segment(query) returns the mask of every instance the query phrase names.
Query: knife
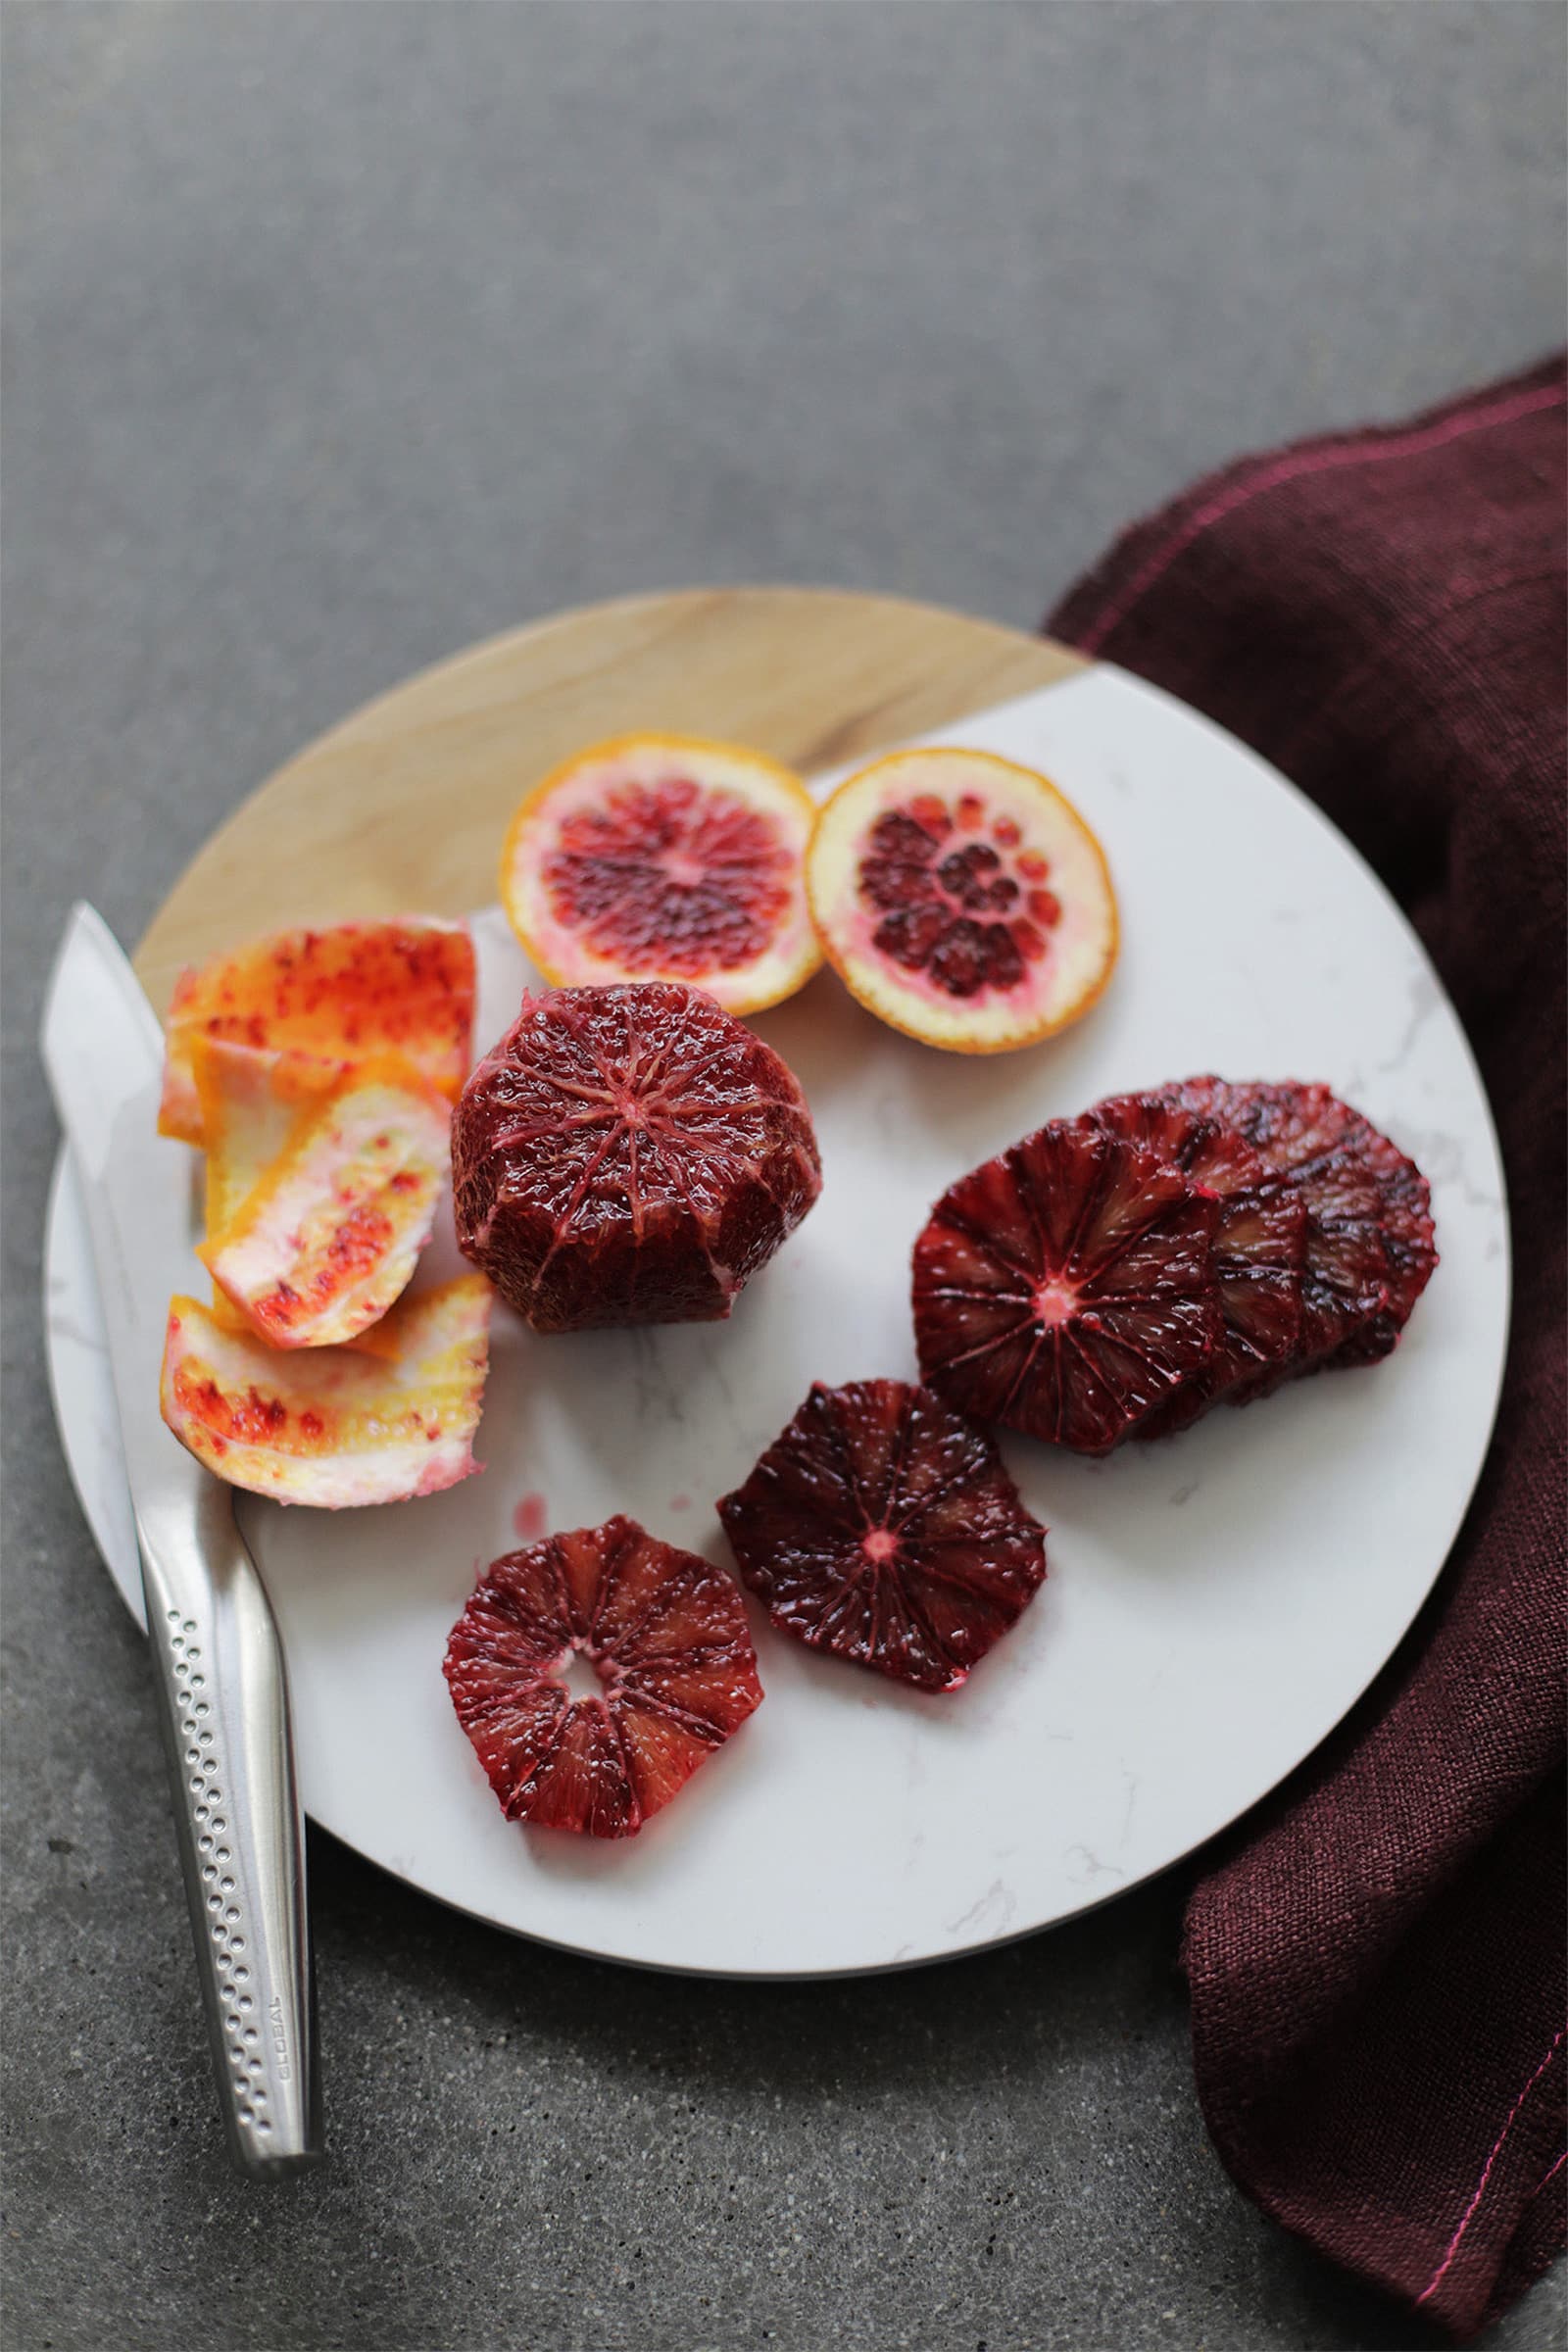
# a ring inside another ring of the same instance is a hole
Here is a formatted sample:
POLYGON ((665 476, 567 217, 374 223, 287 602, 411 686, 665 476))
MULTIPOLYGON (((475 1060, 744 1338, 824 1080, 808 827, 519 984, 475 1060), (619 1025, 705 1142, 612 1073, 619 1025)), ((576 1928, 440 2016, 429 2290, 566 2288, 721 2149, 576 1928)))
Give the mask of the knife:
POLYGON ((187 1219, 191 1176, 186 1149, 156 1133, 163 1056, 162 1029, 123 954, 96 910, 80 902, 73 909, 48 986, 40 1042, 50 1087, 81 1181, 140 1553, 150 1649, 200 1978, 229 2151, 240 2171, 259 2180, 286 2176, 319 2157, 302 1818, 296 1788, 283 1651, 270 1601, 234 1516, 232 1491, 198 1463, 163 1422, 158 1399, 163 1344, 172 1293, 189 1288, 193 1269, 187 1219))

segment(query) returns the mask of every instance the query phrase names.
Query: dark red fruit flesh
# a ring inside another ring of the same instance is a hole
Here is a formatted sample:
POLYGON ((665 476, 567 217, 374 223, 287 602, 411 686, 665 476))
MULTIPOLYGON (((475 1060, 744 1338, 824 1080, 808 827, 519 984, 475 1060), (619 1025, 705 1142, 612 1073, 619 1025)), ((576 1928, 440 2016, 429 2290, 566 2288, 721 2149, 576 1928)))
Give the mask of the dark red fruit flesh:
POLYGON ((1302 1317, 1301 1296, 1307 1215, 1303 1202, 1292 1192, 1270 1179, 1257 1152, 1235 1132, 1176 1106, 1155 1093, 1107 1098, 1087 1114, 1089 1121, 1152 1149, 1168 1164, 1216 1197, 1219 1203, 1213 1240, 1213 1264, 1224 1327, 1215 1354, 1138 1428, 1139 1438, 1155 1438, 1189 1426, 1218 1399, 1291 1364, 1299 1341, 1302 1317))
POLYGON ((797 1080, 776 1054, 704 993, 674 982, 571 988, 525 1000, 514 1027, 471 1073, 452 1122, 455 1208, 459 1247, 537 1331, 557 1332, 598 1325, 721 1319, 736 1295, 808 1212, 820 1191, 820 1165, 810 1116, 797 1080))
MULTIPOLYGON (((1023 978, 1025 964, 1043 954, 1046 934, 1060 919, 1061 907, 1052 891, 1030 886, 1024 859, 1013 859, 1019 827, 1008 817, 994 821, 991 840, 954 838, 954 818, 936 796, 916 796, 906 809, 886 809, 875 821, 858 873, 861 898, 879 916, 872 944, 907 970, 921 970, 947 994, 962 1000, 986 988, 1010 990, 1023 978)), ((965 827, 982 822, 983 806, 976 797, 972 813, 959 804, 959 823, 965 827)), ((1029 862, 1039 878, 1048 868, 1036 854, 1029 862)))
MULTIPOLYGON (((1359 1114, 1350 1114, 1360 1121, 1349 1143, 1360 1166, 1376 1185, 1381 1200, 1382 1235, 1389 1261, 1389 1312, 1396 1339, 1438 1264, 1429 1184, 1413 1161, 1359 1114)), ((1362 1361, 1360 1343, 1353 1334, 1343 1349, 1341 1361, 1362 1361)), ((1374 1344, 1373 1357, 1387 1350, 1374 1344)))
POLYGON ((694 978, 749 962, 769 947, 790 907, 798 859, 776 822, 736 799, 704 790, 694 779, 676 775, 656 784, 627 781, 607 788, 604 805, 567 813, 543 867, 555 916, 599 955, 632 970, 660 968, 694 978))
POLYGON ((1211 1253, 1219 1203, 1148 1149, 1083 1122, 1054 1122, 962 1178, 944 1195, 914 1246, 913 1305, 920 1365, 927 1383, 957 1409, 1089 1454, 1106 1453, 1209 1362, 1224 1336, 1211 1253))
POLYGON ((737 1729, 762 1698, 743 1601, 731 1578, 705 1560, 654 1539, 628 1517, 616 1516, 598 1528, 553 1537, 496 1560, 481 1579, 450 1636, 444 1670, 458 1716, 508 1818, 610 1838, 633 1835, 737 1729), (571 1700, 560 1674, 573 1650, 587 1656, 601 1677, 603 1695, 571 1700))
POLYGON ((803 1641, 925 1690, 953 1690, 1016 1619, 1046 1576, 1045 1530, 1025 1509, 991 1439, 924 1389, 885 1379, 828 1389, 819 1383, 742 1486, 717 1505, 745 1582, 763 1600, 775 1625, 803 1641))
MULTIPOLYGON (((1309 1372, 1334 1361, 1372 1361, 1389 1352, 1434 1263, 1430 1218, 1425 1218, 1425 1270, 1401 1274, 1396 1266, 1384 1214, 1396 1202, 1378 1171, 1376 1147, 1386 1144, 1368 1122, 1321 1084, 1227 1082, 1207 1075, 1157 1090, 1168 1100, 1235 1130, 1253 1146, 1271 1175, 1286 1181, 1304 1202, 1307 1213, 1301 1337, 1291 1371, 1309 1372)), ((1419 1220, 1410 1218, 1407 1250, 1419 1255, 1419 1220)), ((1410 1168, 1424 1211, 1425 1182, 1410 1168)))

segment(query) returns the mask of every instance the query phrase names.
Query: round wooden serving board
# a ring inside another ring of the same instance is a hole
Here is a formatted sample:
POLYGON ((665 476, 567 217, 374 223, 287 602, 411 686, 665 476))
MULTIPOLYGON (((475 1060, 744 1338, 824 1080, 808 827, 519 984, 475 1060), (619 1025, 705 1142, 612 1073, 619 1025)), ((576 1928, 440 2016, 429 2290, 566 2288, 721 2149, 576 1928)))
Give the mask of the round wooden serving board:
POLYGON ((269 930, 413 911, 461 916, 493 901, 505 823, 525 792, 552 767, 588 742, 636 729, 681 732, 751 744, 807 774, 848 762, 1071 674, 1085 663, 1069 650, 983 620, 895 598, 827 589, 740 587, 662 593, 580 609, 512 631, 432 667, 362 709, 291 760, 243 803, 186 868, 143 938, 134 962, 155 1005, 165 1007, 180 967, 269 930))
MULTIPOLYGON (((756 1278, 732 1322, 536 1337, 508 1312, 495 1315, 478 1478, 413 1504, 328 1513, 239 1503, 288 1652, 301 1793, 315 1821, 412 1886, 507 1929, 609 1959, 735 1976, 837 1975, 956 1954, 1069 1917, 1171 1864, 1252 1805, 1321 1740, 1390 1655, 1438 1574, 1485 1455, 1507 1337, 1508 1276, 1502 1178, 1484 1096, 1456 1018, 1403 915, 1322 814, 1239 742, 1128 673, 989 623, 882 597, 743 588, 645 597, 549 620, 462 655, 369 705, 290 762, 239 808, 185 872, 141 945, 140 974, 159 1004, 181 967, 273 928, 426 910, 473 920, 482 1043, 504 1031, 531 975, 494 899, 506 819, 542 773, 595 738, 644 728, 741 740, 820 777, 938 729, 1041 769, 1062 786, 1106 848, 1123 918, 1123 954, 1102 1001, 1057 1040, 1019 1054, 938 1054, 871 1018, 827 971, 758 1022, 806 1088, 829 1179, 805 1230, 756 1278), (661 1537, 727 1562, 713 1497, 744 1475, 815 1381, 914 1376, 907 1251, 945 1184, 1040 1121, 1163 1076, 1203 1068, 1328 1079, 1430 1170, 1443 1262, 1395 1357, 1098 1462, 1004 1436, 1004 1458, 1049 1537, 1050 1579, 957 1699, 907 1690, 788 1639, 752 1611, 766 1702, 683 1797, 624 1843, 526 1835, 504 1819, 452 1711, 439 1661, 476 1572, 530 1525, 588 1526, 623 1509, 661 1537)), ((139 1579, 80 1202, 62 1159, 47 1242, 51 1378, 74 1479, 114 1578, 134 1609, 139 1579)), ((457 1270, 456 1241, 443 1217, 423 1271, 457 1270)))

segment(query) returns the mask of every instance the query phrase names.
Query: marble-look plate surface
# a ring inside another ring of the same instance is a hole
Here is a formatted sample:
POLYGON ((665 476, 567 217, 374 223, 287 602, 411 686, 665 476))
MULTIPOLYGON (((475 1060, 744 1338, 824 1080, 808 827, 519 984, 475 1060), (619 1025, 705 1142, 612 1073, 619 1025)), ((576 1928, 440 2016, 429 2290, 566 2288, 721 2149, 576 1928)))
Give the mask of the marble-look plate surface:
MULTIPOLYGON (((745 1976, 874 1970, 970 1950, 1063 1919, 1158 1872, 1250 1807, 1322 1740, 1386 1660, 1438 1576, 1490 1441, 1505 1344, 1510 1291, 1502 1177, 1485 1094, 1455 1016, 1411 929, 1345 840, 1274 771, 1200 717, 1125 674, 1103 666, 946 732, 1045 767, 1080 806, 1107 848, 1123 909, 1122 962, 1098 1009, 1061 1039, 1011 1056, 973 1060, 932 1052, 876 1024, 827 972, 757 1025, 802 1076, 819 1127, 823 1200, 724 1324, 537 1339, 499 1309, 477 1477, 443 1496, 338 1516, 240 1500, 287 1642, 305 1802, 313 1817, 376 1862, 450 1904, 553 1943, 646 1965, 745 1976), (713 1504, 791 1415, 811 1380, 913 1374, 907 1254, 930 1202, 954 1175, 1049 1116, 1076 1112, 1104 1093, 1204 1070, 1328 1080, 1416 1156, 1432 1180, 1442 1263, 1396 1355, 1378 1368, 1318 1378, 1171 1441, 1092 1465, 1014 1439, 1004 1447, 1030 1506, 1049 1523, 1050 1580, 1017 1627, 956 1695, 920 1696, 789 1642, 753 1610, 766 1702, 731 1744, 634 1840, 605 1846, 506 1824, 455 1721, 440 1672, 446 1635, 479 1567, 532 1527, 575 1527, 624 1509, 669 1540, 726 1558, 713 1504)), ((133 1608, 137 1577, 80 1210, 63 1165, 48 1239, 49 1334, 56 1400, 74 1480, 103 1553, 133 1608)), ((481 917, 483 1045, 512 1017, 526 970, 499 916, 481 917)), ((420 1280, 451 1270, 450 1227, 420 1280)))

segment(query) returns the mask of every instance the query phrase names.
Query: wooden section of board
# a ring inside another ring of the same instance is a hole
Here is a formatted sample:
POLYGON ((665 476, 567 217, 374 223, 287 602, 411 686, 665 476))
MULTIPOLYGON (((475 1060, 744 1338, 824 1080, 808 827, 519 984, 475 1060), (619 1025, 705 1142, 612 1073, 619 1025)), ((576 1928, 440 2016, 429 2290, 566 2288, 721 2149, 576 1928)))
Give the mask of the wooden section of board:
POLYGON ((647 596, 570 612, 480 645, 411 679, 343 721, 266 781, 208 841, 156 915, 135 956, 137 972, 162 1010, 178 970, 241 940, 283 927, 418 910, 456 916, 494 901, 502 835, 516 802, 554 765, 594 739, 639 729, 684 732, 753 744, 808 775, 1064 678, 1084 665, 1075 653, 990 622, 894 598, 799 588, 722 588, 647 596))

